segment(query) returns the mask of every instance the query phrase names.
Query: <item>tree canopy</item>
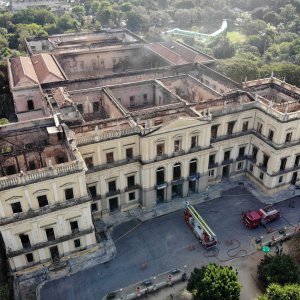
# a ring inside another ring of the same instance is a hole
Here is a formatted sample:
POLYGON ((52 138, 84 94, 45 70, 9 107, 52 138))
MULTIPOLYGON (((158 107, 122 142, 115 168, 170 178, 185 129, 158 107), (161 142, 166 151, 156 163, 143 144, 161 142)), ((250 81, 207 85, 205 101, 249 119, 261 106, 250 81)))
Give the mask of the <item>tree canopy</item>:
POLYGON ((266 293, 261 297, 259 297, 259 300, 295 300, 300 299, 300 285, 298 284, 287 284, 283 286, 281 286, 278 284, 271 284, 267 289, 266 293))
POLYGON ((241 286, 238 282, 237 276, 237 272, 230 267, 213 264, 209 264, 200 268, 202 269, 195 268, 190 277, 187 285, 187 289, 194 294, 194 300, 211 300, 228 299, 237 300, 239 299, 241 286))

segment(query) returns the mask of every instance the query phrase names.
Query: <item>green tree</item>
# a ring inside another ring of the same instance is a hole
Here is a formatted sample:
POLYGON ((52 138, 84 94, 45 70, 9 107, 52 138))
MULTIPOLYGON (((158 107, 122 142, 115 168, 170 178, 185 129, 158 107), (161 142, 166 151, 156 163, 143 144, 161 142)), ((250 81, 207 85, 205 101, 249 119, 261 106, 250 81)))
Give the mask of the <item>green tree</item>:
POLYGON ((58 18, 57 25, 57 27, 61 34, 69 30, 74 30, 76 27, 76 20, 74 20, 70 14, 67 13, 62 16, 58 18))
POLYGON ((149 26, 149 22, 144 15, 134 11, 130 11, 126 13, 127 22, 127 26, 130 30, 135 31, 148 30, 149 26))
POLYGON ((209 264, 206 266, 204 266, 200 269, 195 268, 190 277, 187 285, 187 289, 194 294, 194 300, 214 300, 225 299, 238 300, 240 295, 240 291, 241 287, 239 283, 238 284, 237 272, 230 267, 225 266, 221 266, 214 264, 209 264))
POLYGON ((34 23, 36 23, 40 25, 51 24, 55 23, 56 21, 55 15, 50 11, 46 9, 37 9, 33 11, 34 15, 34 23))
MULTIPOLYGON (((9 300, 10 298, 10 293, 8 284, 2 284, 0 287, 0 299, 3 300, 9 300)), ((4 125, 2 124, 0 123, 0 125, 4 125)), ((0 119, 0 120, 4 120, 2 119, 0 119)))
POLYGON ((287 284, 283 286, 281 286, 278 284, 271 284, 267 289, 266 293, 261 297, 259 297, 259 300, 295 300, 300 299, 300 285, 298 284, 287 284))
POLYGON ((285 255, 278 255, 274 256, 266 255, 258 266, 258 277, 262 284, 266 287, 272 283, 284 284, 291 283, 296 283, 299 277, 299 272, 298 268, 290 256, 283 254, 285 255))
POLYGON ((76 17, 80 19, 82 19, 85 15, 85 7, 82 5, 74 5, 76 6, 72 7, 72 14, 76 17))

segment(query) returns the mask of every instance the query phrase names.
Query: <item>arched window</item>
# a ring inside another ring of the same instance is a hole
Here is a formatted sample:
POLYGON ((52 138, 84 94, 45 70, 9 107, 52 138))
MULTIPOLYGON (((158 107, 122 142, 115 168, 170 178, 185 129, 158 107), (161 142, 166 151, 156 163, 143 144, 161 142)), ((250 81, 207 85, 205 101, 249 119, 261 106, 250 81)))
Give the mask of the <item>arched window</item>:
POLYGON ((173 167, 173 180, 176 180, 181 178, 181 163, 179 162, 177 163, 175 163, 173 167))
POLYGON ((189 176, 196 175, 197 171, 197 159, 195 158, 191 160, 189 164, 189 176))
POLYGON ((163 167, 158 167, 160 168, 156 169, 156 185, 159 185, 164 184, 165 180, 165 168, 163 167))

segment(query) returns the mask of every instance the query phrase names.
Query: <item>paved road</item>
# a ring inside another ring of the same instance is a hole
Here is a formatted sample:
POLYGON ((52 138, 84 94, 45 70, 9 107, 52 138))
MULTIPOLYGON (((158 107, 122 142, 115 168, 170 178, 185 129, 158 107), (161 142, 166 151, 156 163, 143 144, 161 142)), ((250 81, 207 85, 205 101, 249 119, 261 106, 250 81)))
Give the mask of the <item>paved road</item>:
MULTIPOLYGON (((79 299, 100 300, 106 293, 166 271, 175 267, 183 268, 186 264, 190 272, 194 266, 200 266, 211 261, 219 262, 213 257, 207 257, 206 252, 201 246, 193 234, 184 222, 182 210, 143 223, 125 236, 119 239, 122 228, 116 228, 115 234, 117 251, 116 257, 107 263, 93 267, 70 276, 46 283, 41 291, 41 300, 75 300, 79 299), (147 267, 143 268, 144 263, 147 267)), ((253 239, 266 233, 264 228, 249 230, 244 227, 241 220, 241 214, 242 210, 258 209, 263 205, 243 188, 236 188, 223 193, 221 198, 200 204, 195 207, 215 232, 220 242, 218 259, 224 261, 230 259, 228 252, 229 248, 241 245, 238 249, 229 251, 229 255, 234 255, 238 250, 243 249, 249 252, 254 250, 253 239), (237 240, 231 244, 227 242, 233 239, 237 240)), ((298 197, 294 208, 289 208, 286 201, 276 205, 282 210, 283 218, 272 224, 272 228, 285 226, 289 223, 298 223, 300 212, 300 202, 298 197)))

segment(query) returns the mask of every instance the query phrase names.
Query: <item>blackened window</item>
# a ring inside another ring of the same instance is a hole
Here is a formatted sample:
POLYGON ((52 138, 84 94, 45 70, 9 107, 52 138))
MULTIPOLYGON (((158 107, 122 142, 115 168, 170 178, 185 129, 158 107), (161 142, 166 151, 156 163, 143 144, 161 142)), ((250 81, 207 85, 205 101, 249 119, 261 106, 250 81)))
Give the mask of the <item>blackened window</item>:
POLYGON ((98 210, 98 206, 97 203, 92 203, 91 206, 91 211, 93 212, 98 210))
POLYGON ((130 106, 135 106, 135 97, 134 96, 130 96, 130 106))
POLYGON ((77 233, 79 231, 78 222, 76 221, 71 221, 70 224, 71 229, 72 233, 77 233))
POLYGON ((18 213, 22 212, 22 210, 21 203, 19 202, 14 202, 16 203, 12 203, 11 205, 13 213, 18 213))
POLYGON ((48 241, 52 241, 56 239, 55 238, 54 229, 52 228, 49 228, 45 229, 45 230, 47 238, 48 241))
POLYGON ((285 142, 288 143, 286 142, 291 142, 292 136, 292 132, 288 133, 287 132, 285 142))
POLYGON ((48 200, 46 195, 40 195, 42 196, 38 196, 37 198, 39 205, 39 207, 43 207, 47 205, 48 205, 48 200))
POLYGON ((130 194, 129 192, 129 201, 131 201, 135 200, 135 192, 131 192, 130 194))
POLYGON ((148 99, 147 94, 143 94, 143 102, 145 105, 148 104, 148 99))
POLYGON ((85 163, 88 169, 89 168, 93 168, 94 164, 93 163, 93 157, 92 156, 90 157, 86 157, 85 159, 85 163))
POLYGON ((29 111, 34 110, 34 104, 33 100, 27 100, 27 106, 29 111))
POLYGON ((21 234, 19 235, 23 248, 25 249, 31 247, 29 236, 26 234, 21 234))
POLYGON ((92 197, 96 197, 97 195, 97 193, 96 186, 88 186, 89 191, 92 197))
POLYGON ((7 166, 6 169, 6 173, 7 175, 11 175, 16 174, 16 169, 15 165, 9 165, 11 166, 7 166))
POLYGON ((161 144, 157 144, 157 156, 164 154, 164 145, 162 142, 161 144))
POLYGON ((263 160, 262 167, 267 168, 267 165, 269 160, 269 156, 265 154, 263 154, 263 160))
POLYGON ((26 256, 27 262, 30 263, 34 261, 33 256, 33 254, 31 253, 27 253, 26 256))
POLYGON ((217 138, 218 126, 219 125, 213 125, 211 128, 211 138, 213 139, 217 138))
POLYGON ((127 186, 130 187, 134 186, 135 184, 135 176, 134 175, 132 176, 128 176, 127 179, 127 186))
POLYGON ((197 147, 198 145, 198 136, 192 136, 191 139, 191 148, 197 147))
POLYGON ((74 239, 74 246, 75 248, 79 248, 81 245, 80 239, 76 239, 75 241, 74 239))
POLYGON ((77 108, 80 113, 83 114, 84 110, 83 108, 83 104, 77 104, 77 108))
POLYGON ((29 170, 35 170, 36 168, 36 166, 35 161, 29 161, 29 170))
POLYGON ((175 140, 174 143, 174 152, 182 150, 181 149, 181 140, 175 140))
POLYGON ((229 122, 228 125, 227 129, 227 133, 228 135, 232 135, 235 122, 229 122))
POLYGON ((257 131, 258 133, 262 133, 263 124, 259 122, 257 124, 257 131))
POLYGON ((65 189, 65 196, 66 200, 73 199, 74 198, 73 189, 74 188, 67 188, 69 189, 65 189))
POLYGON ((99 102, 93 102, 93 112, 98 112, 100 110, 100 106, 99 102))
POLYGON ((230 160, 230 152, 232 151, 229 150, 227 151, 225 151, 224 154, 224 161, 226 161, 230 160))
POLYGON ((255 159, 257 158, 258 148, 254 146, 253 147, 252 154, 252 158, 255 159))
POLYGON ((109 192, 115 192, 116 190, 116 181, 115 180, 113 181, 108 182, 108 188, 109 192))
POLYGON ((239 150, 239 155, 237 156, 241 157, 245 155, 245 147, 240 147, 239 150))
POLYGON ((189 168, 189 176, 195 175, 197 172, 197 159, 193 159, 190 161, 189 168))
POLYGON ((245 121, 243 122, 242 131, 245 132, 248 130, 248 126, 249 122, 248 121, 245 121))
POLYGON ((156 184, 159 185, 164 184, 165 179, 164 176, 165 178, 164 173, 164 169, 165 168, 161 167, 157 169, 156 172, 156 184))
POLYGON ((173 167, 173 180, 176 180, 181 178, 181 165, 180 163, 176 163, 173 167))
POLYGON ((280 170, 285 170, 287 161, 287 158, 283 158, 281 159, 280 170))
POLYGON ((209 155, 209 166, 216 164, 215 163, 215 154, 211 154, 213 155, 209 155))
POLYGON ((268 136, 268 140, 273 141, 274 131, 270 129, 269 132, 268 136))
POLYGON ((300 155, 297 155, 295 159, 294 167, 295 166, 299 166, 300 159, 300 155))

